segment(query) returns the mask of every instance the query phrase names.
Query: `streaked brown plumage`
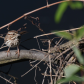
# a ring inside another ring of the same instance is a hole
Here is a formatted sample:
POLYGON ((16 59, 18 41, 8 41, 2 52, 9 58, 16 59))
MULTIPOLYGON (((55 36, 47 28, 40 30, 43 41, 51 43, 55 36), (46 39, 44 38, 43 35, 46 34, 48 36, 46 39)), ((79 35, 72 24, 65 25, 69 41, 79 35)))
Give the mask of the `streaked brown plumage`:
POLYGON ((17 47, 18 51, 17 50, 18 56, 20 55, 19 50, 19 46, 22 33, 23 34, 27 32, 25 31, 23 31, 19 33, 17 32, 19 31, 13 30, 10 31, 9 30, 4 39, 4 44, 7 44, 5 45, 9 47, 7 52, 7 56, 8 56, 8 52, 10 52, 10 48, 13 47, 17 47))

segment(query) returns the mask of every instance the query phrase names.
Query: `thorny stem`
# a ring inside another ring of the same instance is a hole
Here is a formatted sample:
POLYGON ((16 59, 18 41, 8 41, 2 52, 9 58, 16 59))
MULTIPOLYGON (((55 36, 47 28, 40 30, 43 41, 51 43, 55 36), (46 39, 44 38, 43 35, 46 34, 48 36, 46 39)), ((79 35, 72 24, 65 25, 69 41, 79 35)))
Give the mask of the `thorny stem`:
MULTIPOLYGON (((63 0, 65 1, 61 1, 50 4, 47 5, 49 6, 44 6, 34 10, 24 14, 16 19, 1 27, 0 28, 1 29, 14 23, 24 17, 35 12, 48 7, 61 3, 64 2, 72 1, 70 0, 63 0)), ((74 1, 84 1, 84 0, 71 0, 74 1)))

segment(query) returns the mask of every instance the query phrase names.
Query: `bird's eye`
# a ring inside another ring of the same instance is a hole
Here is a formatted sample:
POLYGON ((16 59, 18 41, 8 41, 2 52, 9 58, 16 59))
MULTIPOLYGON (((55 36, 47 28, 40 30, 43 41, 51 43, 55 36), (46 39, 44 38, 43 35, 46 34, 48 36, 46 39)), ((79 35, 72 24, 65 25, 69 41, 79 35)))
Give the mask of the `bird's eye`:
POLYGON ((15 35, 14 33, 13 35, 15 35))

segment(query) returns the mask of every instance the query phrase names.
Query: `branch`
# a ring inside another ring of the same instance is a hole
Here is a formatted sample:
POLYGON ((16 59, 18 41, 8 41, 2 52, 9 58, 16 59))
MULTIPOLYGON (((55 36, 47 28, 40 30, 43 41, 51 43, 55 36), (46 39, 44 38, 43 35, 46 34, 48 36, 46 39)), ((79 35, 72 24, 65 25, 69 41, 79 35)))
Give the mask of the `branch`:
MULTIPOLYGON (((67 42, 63 44, 56 47, 51 47, 50 49, 50 53, 46 52, 43 52, 39 50, 20 50, 20 56, 18 57, 17 53, 16 55, 16 50, 11 50, 9 54, 8 52, 8 58, 7 56, 7 52, 5 51, 1 51, 0 54, 0 64, 3 64, 11 62, 16 61, 23 59, 27 59, 36 60, 40 60, 44 61, 49 62, 49 60, 48 56, 51 55, 51 62, 54 63, 55 63, 55 57, 58 58, 59 54, 60 56, 64 54, 62 53, 66 53, 67 50, 70 50, 74 45, 75 47, 75 42, 74 41, 70 41, 68 42, 67 42), (61 49, 63 51, 60 53, 61 49), (45 59, 43 59, 44 57, 45 59), (53 54, 50 54, 51 53, 53 54), (46 58, 45 57, 46 55, 46 58)), ((81 41, 80 44, 82 42, 84 45, 84 41, 81 41)), ((76 47, 78 45, 77 43, 76 47)))
MULTIPOLYGON (((6 51, 2 51, 0 52, 0 64, 5 64, 5 63, 13 62, 13 61, 17 61, 22 59, 31 59, 31 60, 42 60, 42 61, 46 61, 47 63, 49 60, 48 56, 49 54, 41 51, 36 51, 36 50, 20 50, 20 56, 18 57, 18 55, 16 54, 16 50, 11 50, 7 57, 7 52, 6 51), (46 55, 47 57, 45 59, 43 59, 46 55), (42 59, 43 59, 43 60, 42 59)), ((52 60, 52 62, 55 62, 52 60)), ((52 55, 51 56, 52 56, 52 55)))
MULTIPOLYGON (((0 28, 1 29, 14 23, 24 17, 35 12, 40 10, 54 5, 59 4, 63 2, 65 2, 72 1, 70 0, 63 0, 65 1, 54 2, 56 3, 49 4, 46 6, 41 7, 29 12, 24 14, 16 19, 1 27, 0 28)), ((72 0, 73 1, 84 1, 84 0, 72 0)))

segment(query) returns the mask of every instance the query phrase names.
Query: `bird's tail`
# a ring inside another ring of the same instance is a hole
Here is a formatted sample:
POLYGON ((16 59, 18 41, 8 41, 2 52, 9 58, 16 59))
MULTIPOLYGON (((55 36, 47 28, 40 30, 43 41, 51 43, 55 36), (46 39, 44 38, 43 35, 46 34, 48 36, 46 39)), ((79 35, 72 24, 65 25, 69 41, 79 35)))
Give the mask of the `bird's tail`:
POLYGON ((22 31, 18 33, 22 34, 21 35, 28 33, 27 31, 22 31))

